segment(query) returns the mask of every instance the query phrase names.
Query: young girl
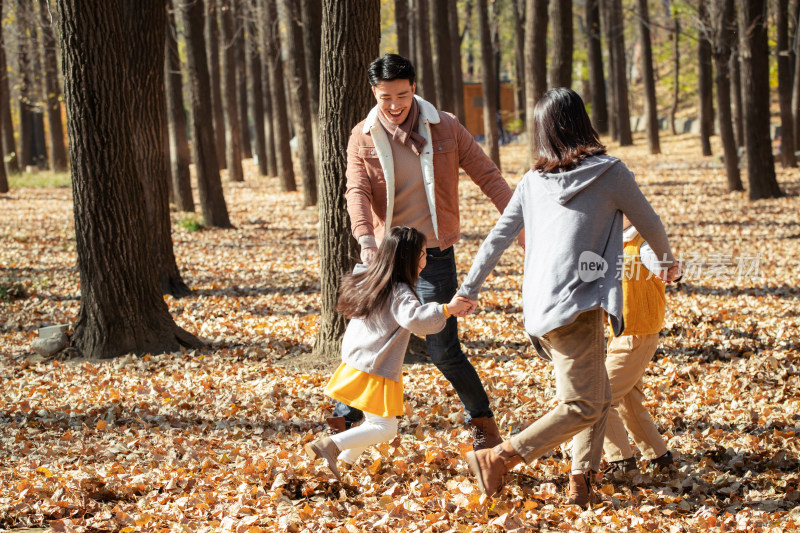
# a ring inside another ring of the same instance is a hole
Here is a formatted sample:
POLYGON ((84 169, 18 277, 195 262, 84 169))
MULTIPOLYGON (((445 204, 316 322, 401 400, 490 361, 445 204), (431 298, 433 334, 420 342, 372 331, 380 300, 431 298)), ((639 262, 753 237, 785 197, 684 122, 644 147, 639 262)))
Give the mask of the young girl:
POLYGON ((576 435, 570 482, 569 502, 581 505, 594 501, 590 472, 599 470, 606 421, 611 400, 609 382, 604 364, 604 312, 608 314, 616 334, 622 331, 622 290, 615 269, 622 252, 622 218, 624 212, 654 249, 665 272, 674 262, 666 234, 658 216, 640 191, 632 174, 620 160, 606 155, 578 94, 566 88, 549 89, 534 108, 534 131, 539 158, 517 187, 504 213, 482 245, 472 267, 458 294, 476 301, 482 284, 516 236, 525 228, 523 296, 524 327, 539 354, 553 363, 558 406, 517 434, 494 448, 467 453, 468 464, 482 491, 491 496, 502 489, 504 474, 522 461, 532 461, 576 435))
POLYGON ((362 424, 332 436, 318 439, 306 445, 306 452, 313 458, 324 458, 337 479, 342 479, 336 463, 338 458, 351 465, 368 446, 391 440, 397 433, 397 416, 403 415, 402 366, 405 352, 412 332, 418 335, 435 334, 443 329, 450 315, 463 316, 473 305, 465 300, 455 296, 449 304, 432 303, 421 305, 413 289, 421 271, 426 265, 425 236, 417 230, 409 227, 393 227, 385 236, 374 260, 368 267, 357 266, 355 274, 343 277, 337 310, 351 319, 342 341, 342 362, 325 388, 325 393, 332 398, 362 410, 366 419, 362 424))

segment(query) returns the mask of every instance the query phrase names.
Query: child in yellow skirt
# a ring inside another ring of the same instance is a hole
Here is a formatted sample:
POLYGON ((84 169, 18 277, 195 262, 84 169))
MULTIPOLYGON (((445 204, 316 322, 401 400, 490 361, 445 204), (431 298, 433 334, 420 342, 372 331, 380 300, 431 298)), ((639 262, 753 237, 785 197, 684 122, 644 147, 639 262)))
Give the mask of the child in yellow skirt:
POLYGON ((342 280, 337 310, 351 319, 342 341, 342 362, 324 389, 326 395, 364 412, 365 419, 362 424, 340 433, 315 440, 304 447, 311 458, 324 458, 337 479, 341 479, 336 459, 352 464, 367 447, 393 439, 397 432, 397 416, 403 414, 402 364, 411 333, 426 335, 441 331, 450 315, 462 316, 473 309, 473 304, 456 296, 448 304, 420 303, 413 288, 426 263, 425 236, 417 230, 409 227, 393 227, 385 236, 374 260, 369 266, 357 265, 355 272, 342 280))

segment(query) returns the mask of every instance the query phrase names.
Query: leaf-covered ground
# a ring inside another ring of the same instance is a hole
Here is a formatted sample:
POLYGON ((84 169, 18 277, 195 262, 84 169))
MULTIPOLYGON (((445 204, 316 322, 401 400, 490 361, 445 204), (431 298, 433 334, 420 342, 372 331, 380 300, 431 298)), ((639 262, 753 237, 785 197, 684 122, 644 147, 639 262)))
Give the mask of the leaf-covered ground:
MULTIPOLYGON (((471 448, 460 405, 450 386, 431 364, 405 366, 407 414, 401 421, 399 438, 366 453, 339 485, 320 462, 311 462, 301 446, 321 433, 331 403, 321 392, 328 373, 311 365, 298 369, 289 363, 312 349, 319 314, 316 210, 301 208, 301 193, 281 194, 277 180, 257 177, 249 164, 245 183, 224 183, 235 230, 186 231, 175 214, 174 244, 181 271, 195 294, 179 300, 165 297, 176 322, 209 342, 209 349, 161 355, 129 356, 106 362, 35 360, 30 347, 39 326, 73 322, 80 304, 70 188, 19 188, 0 198, 0 528, 50 527, 58 531, 521 531, 786 531, 800 527, 798 432, 800 428, 800 290, 798 286, 800 171, 777 169, 786 198, 750 203, 743 194, 728 194, 718 160, 700 157, 696 138, 664 136, 662 156, 647 156, 642 138, 636 147, 610 150, 628 163, 667 227, 675 248, 688 265, 684 283, 669 289, 667 322, 658 353, 646 376, 649 407, 680 461, 671 475, 653 475, 644 465, 641 478, 602 486, 604 502, 588 511, 564 504, 568 455, 564 449, 520 468, 499 499, 483 498, 467 472, 463 454, 471 448)), ((534 356, 521 330, 521 249, 509 249, 483 291, 480 312, 459 322, 465 347, 486 385, 503 435, 513 434, 553 406, 554 383, 548 365, 534 356)), ((461 275, 496 218, 494 208, 466 178, 461 191, 464 240, 456 247, 461 275)), ((518 183, 523 166, 520 147, 503 148, 503 162, 509 182, 518 183)))

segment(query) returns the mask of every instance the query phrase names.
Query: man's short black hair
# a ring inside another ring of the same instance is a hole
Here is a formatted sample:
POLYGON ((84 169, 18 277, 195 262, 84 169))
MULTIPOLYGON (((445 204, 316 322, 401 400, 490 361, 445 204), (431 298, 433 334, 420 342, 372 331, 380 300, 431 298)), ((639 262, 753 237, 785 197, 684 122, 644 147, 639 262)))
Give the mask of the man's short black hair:
POLYGON ((415 81, 416 74, 413 64, 407 59, 397 54, 387 54, 374 60, 370 65, 368 71, 370 85, 373 87, 382 82, 391 81, 398 79, 407 79, 412 85, 415 81))

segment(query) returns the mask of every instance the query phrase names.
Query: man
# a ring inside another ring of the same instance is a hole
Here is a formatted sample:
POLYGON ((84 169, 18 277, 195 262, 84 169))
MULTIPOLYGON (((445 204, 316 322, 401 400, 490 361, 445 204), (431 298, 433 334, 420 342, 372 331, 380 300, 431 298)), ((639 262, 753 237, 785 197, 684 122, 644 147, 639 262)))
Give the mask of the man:
MULTIPOLYGON (((361 262, 368 264, 374 259, 378 244, 387 229, 397 225, 412 226, 426 235, 427 265, 421 273, 416 289, 421 302, 447 303, 458 289, 453 245, 461 238, 458 199, 459 167, 464 170, 502 213, 513 193, 496 166, 454 116, 437 110, 433 105, 415 95, 415 70, 410 61, 396 54, 387 54, 372 62, 369 68, 369 80, 378 105, 352 130, 347 151, 347 185, 346 198, 353 234, 361 245, 361 262)), ((462 351, 458 337, 456 317, 450 317, 442 333, 427 336, 427 350, 432 361, 453 386, 467 412, 467 419, 473 428, 475 449, 493 447, 501 442, 486 392, 474 368, 462 351)), ((328 421, 335 433, 362 419, 360 411, 339 403, 328 421)))

